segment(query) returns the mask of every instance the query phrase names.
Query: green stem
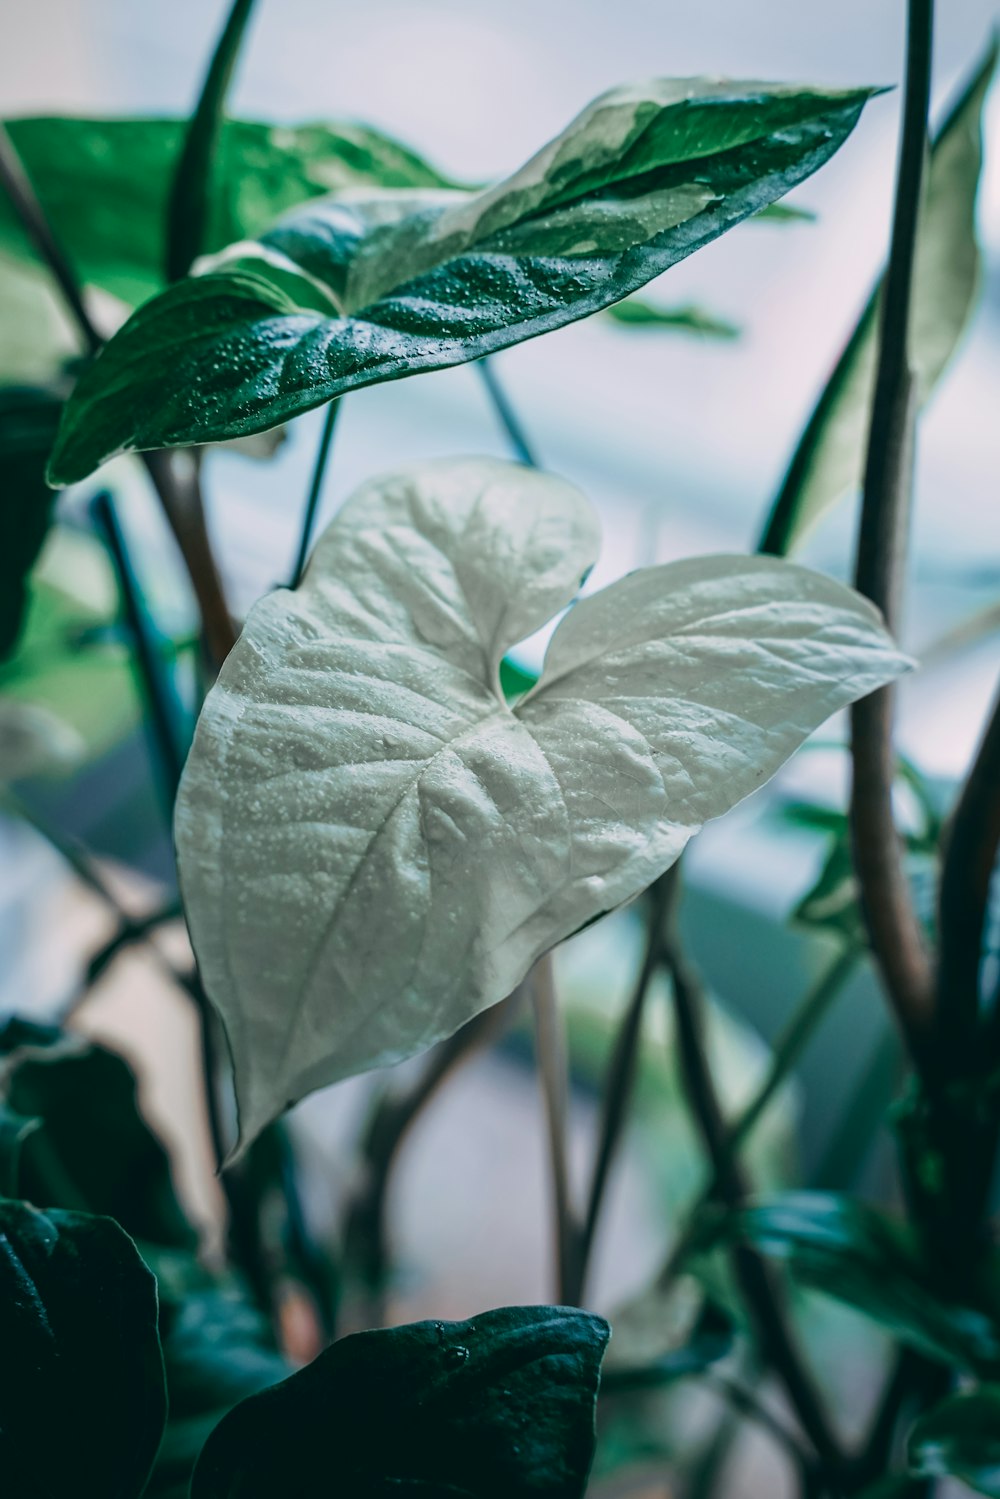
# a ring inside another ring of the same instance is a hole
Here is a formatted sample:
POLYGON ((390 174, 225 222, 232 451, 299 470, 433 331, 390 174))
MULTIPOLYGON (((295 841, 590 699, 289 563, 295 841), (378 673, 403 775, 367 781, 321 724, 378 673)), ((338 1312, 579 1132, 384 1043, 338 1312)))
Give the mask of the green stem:
POLYGON ((234 0, 213 54, 197 104, 187 130, 170 191, 167 214, 166 279, 174 282, 186 275, 195 259, 204 250, 211 205, 211 174, 227 95, 247 24, 253 7, 253 0, 234 0))
MULTIPOLYGON (((867 450, 855 573, 856 587, 882 611, 891 630, 897 628, 905 568, 911 495, 916 389, 910 358, 909 322, 916 240, 926 158, 934 0, 909 0, 906 82, 892 240, 882 295, 879 354, 867 450)), ((870 941, 888 997, 913 1054, 924 1072, 934 1069, 932 1040, 933 998, 930 964, 910 895, 891 802, 896 760, 893 745, 893 688, 883 688, 854 706, 851 719, 852 785, 850 815, 855 864, 870 941)))
POLYGON ((569 1167, 568 1134, 568 1064, 565 1033, 554 985, 551 954, 545 954, 536 964, 530 980, 534 1010, 537 1064, 545 1108, 551 1180, 558 1294, 561 1302, 570 1303, 574 1289, 580 1284, 579 1259, 582 1229, 574 1204, 569 1167))
POLYGON ((340 397, 328 404, 303 517, 298 549, 289 587, 298 588, 302 578, 311 546, 312 538, 326 471, 341 403, 340 397))
POLYGON ((525 432, 500 380, 494 362, 489 356, 476 362, 475 367, 483 382, 500 423, 518 460, 528 467, 536 468, 540 466, 525 432))

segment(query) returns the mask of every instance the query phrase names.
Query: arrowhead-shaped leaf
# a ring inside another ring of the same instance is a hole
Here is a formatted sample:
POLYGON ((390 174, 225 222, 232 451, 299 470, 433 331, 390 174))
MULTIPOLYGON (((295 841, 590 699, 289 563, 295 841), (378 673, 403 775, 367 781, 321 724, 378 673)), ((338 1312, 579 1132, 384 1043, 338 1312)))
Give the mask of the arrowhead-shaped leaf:
POLYGON ((0 1491, 14 1499, 62 1499, 65 1495, 88 1493, 107 1499, 137 1499, 143 1491, 162 1433, 166 1412, 164 1373, 157 1332, 156 1284, 129 1237, 112 1220, 73 1212, 42 1212, 25 1203, 0 1199, 0 1491))
MULTIPOLYGON (((975 208, 982 163, 982 112, 997 62, 997 43, 993 41, 937 134, 932 147, 917 246, 911 319, 911 343, 920 400, 927 400, 947 366, 972 312, 979 283, 980 255, 976 237, 975 208)), ((806 426, 764 530, 759 549, 776 555, 789 555, 838 500, 861 484, 866 433, 874 388, 880 292, 877 285, 806 426)))
POLYGON ((304 1499, 333 1493, 354 1499, 513 1499, 581 1499, 593 1455, 595 1407, 601 1360, 610 1332, 604 1320, 579 1310, 554 1307, 524 1307, 489 1311, 465 1323, 427 1322, 351 1336, 332 1345, 311 1364, 282 1383, 243 1402, 222 1421, 207 1442, 192 1481, 192 1499, 266 1499, 292 1492, 304 1499))
POLYGON ((1000 1499, 1000 1385, 985 1385, 952 1397, 922 1417, 916 1424, 909 1438, 908 1446, 911 1468, 922 1477, 955 1477, 979 1493, 1000 1499))
POLYGON ((300 590, 274 592, 256 605, 203 710, 178 797, 176 836, 186 913, 206 986, 226 1025, 236 1068, 243 1144, 286 1105, 319 1086, 426 1048, 513 989, 539 955, 590 920, 635 896, 671 864, 696 829, 759 787, 827 715, 906 670, 870 605, 838 582, 771 558, 709 557, 638 571, 575 606, 552 638, 541 680, 510 709, 498 684, 501 656, 570 602, 598 552, 598 523, 583 495, 558 479, 502 462, 463 459, 428 464, 362 487, 320 540, 300 590))
POLYGON ((619 300, 743 219, 771 203, 822 165, 850 133, 870 93, 702 80, 655 80, 602 95, 515 175, 480 193, 404 193, 339 197, 297 210, 257 242, 237 245, 205 275, 180 283, 140 309, 106 348, 74 392, 51 468, 53 483, 79 480, 117 451, 205 442, 262 430, 359 386, 471 360, 571 322, 619 300))

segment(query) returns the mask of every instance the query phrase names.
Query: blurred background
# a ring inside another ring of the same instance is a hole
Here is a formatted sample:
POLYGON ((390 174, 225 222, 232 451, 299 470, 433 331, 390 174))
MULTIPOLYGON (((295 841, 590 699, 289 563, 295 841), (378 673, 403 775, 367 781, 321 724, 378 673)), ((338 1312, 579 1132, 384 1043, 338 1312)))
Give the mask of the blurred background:
MULTIPOLYGON (((605 548, 591 587, 651 561, 753 547, 801 427, 865 299, 887 248, 899 91, 875 99, 842 152, 792 196, 814 221, 746 224, 669 272, 648 294, 664 306, 695 306, 736 330, 732 338, 629 328, 595 317, 502 354, 496 366, 541 462, 578 483, 596 502, 605 524, 605 548)), ((853 0, 822 8, 787 0, 702 0, 698 6, 649 0, 434 0, 335 5, 312 0, 260 0, 230 102, 231 114, 275 120, 356 119, 391 132, 455 178, 477 184, 512 170, 601 90, 648 73, 896 85, 901 73, 904 5, 853 0)), ((392 1209, 401 1314, 465 1315, 482 1305, 542 1299, 551 1292, 543 1134, 528 1046, 516 1031, 504 1049, 471 1065, 427 1112, 406 1148, 392 1209)), ((21 788, 27 806, 92 849, 125 907, 140 910, 171 897, 172 861, 107 559, 85 531, 90 485, 61 499, 62 524, 46 545, 28 657, 17 660, 14 691, 67 714, 87 744, 83 768, 21 788)), ((786 923, 826 858, 825 836, 782 815, 790 798, 841 805, 844 767, 831 724, 820 749, 801 755, 774 784, 699 837, 691 853, 685 921, 692 949, 718 1000, 715 1042, 732 1103, 750 1093, 790 1007, 828 959, 829 939, 786 923)), ((975 319, 922 424, 906 646, 917 656, 1000 598, 1000 92, 986 117, 986 161, 979 206, 985 277, 975 319)), ((6 8, 0 75, 1 114, 183 114, 192 108, 224 8, 212 0, 38 0, 6 8)), ((861 971, 827 1021, 757 1145, 766 1177, 836 1186, 859 1171, 877 1181, 879 1157, 851 1155, 850 1119, 877 1118, 891 1090, 896 1056, 871 979, 861 971)), ((124 955, 80 1012, 77 1023, 136 1058, 148 1107, 178 1152, 184 1193, 210 1241, 219 1232, 218 1188, 207 1168, 192 1021, 147 953, 124 955)), ((110 928, 108 912, 29 825, 0 819, 0 1009, 55 1014, 79 984, 81 959, 110 928)), ((322 505, 325 519, 361 480, 406 461, 444 453, 508 451, 475 370, 465 367, 352 394, 342 413, 322 505)), ((664 1233, 701 1172, 669 1069, 664 1020, 598 1256, 593 1300, 604 1310, 640 1288, 662 1257, 664 1233)), ((211 530, 232 600, 241 609, 288 574, 322 418, 317 412, 295 421, 280 452, 264 465, 215 451, 205 465, 211 530)), ((943 800, 971 753, 993 687, 998 637, 983 634, 904 685, 901 744, 943 800)), ((573 1146, 587 1153, 603 1049, 638 963, 639 927, 625 911, 571 942, 558 956, 559 986, 574 1016, 573 1146)), ((181 641, 194 630, 194 612, 169 534, 137 468, 121 461, 102 476, 119 498, 138 574, 163 631, 181 641)), ((319 1184, 309 1203, 318 1225, 330 1220, 348 1170, 344 1146, 378 1080, 360 1079, 300 1106, 295 1123, 319 1184)), ((991 0, 950 0, 939 8, 934 93, 938 111, 1000 18, 991 0)), ((812 536, 801 559, 842 577, 849 571, 854 510, 842 505, 812 536)), ((544 640, 523 647, 523 664, 538 665, 544 640)), ((166 951, 184 952, 180 930, 161 935, 166 951)))

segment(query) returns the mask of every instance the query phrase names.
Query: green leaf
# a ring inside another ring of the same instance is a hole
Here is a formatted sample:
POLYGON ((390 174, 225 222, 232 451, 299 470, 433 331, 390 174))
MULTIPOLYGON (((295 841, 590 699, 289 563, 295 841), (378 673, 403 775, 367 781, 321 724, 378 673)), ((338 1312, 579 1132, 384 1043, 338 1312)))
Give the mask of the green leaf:
POLYGON ((660 307, 639 296, 631 296, 606 308, 607 314, 620 324, 631 327, 670 329, 676 331, 725 340, 738 339, 741 330, 737 325, 717 317, 695 305, 672 307, 660 307))
POLYGON ((17 1194, 45 1207, 71 1208, 114 1217, 136 1239, 193 1250, 197 1239, 175 1197, 167 1154, 137 1112, 134 1076, 122 1058, 59 1028, 13 1017, 0 1027, 0 1104, 15 1114, 37 1122, 38 1127, 21 1143, 17 1194))
POLYGON ((614 1393, 659 1387, 703 1371, 732 1351, 734 1329, 729 1317, 708 1303, 697 1284, 688 1277, 680 1277, 665 1290, 657 1281, 616 1311, 611 1319, 615 1334, 602 1374, 602 1393, 614 1393))
POLYGON ((157 1330, 156 1284, 127 1235, 112 1220, 69 1212, 43 1212, 22 1202, 0 1200, 0 1490, 15 1499, 60 1499, 85 1492, 107 1499, 137 1499, 143 1490, 161 1437, 166 1413, 164 1375, 157 1330))
POLYGON ((509 1499, 513 1495, 551 1499, 582 1499, 593 1454, 595 1407, 601 1360, 611 1330, 602 1319, 570 1308, 528 1307, 489 1311, 467 1322, 427 1322, 345 1337, 285 1382, 243 1403, 220 1424, 207 1443, 193 1478, 191 1499, 271 1499, 280 1492, 307 1496, 339 1492, 354 1499, 509 1499))
POLYGON ((427 464, 366 485, 347 502, 317 545, 299 591, 275 591, 257 603, 204 708, 179 793, 175 830, 185 908, 205 985, 226 1026, 237 1074, 242 1146, 289 1103, 321 1085, 421 1051, 512 991, 541 953, 601 914, 633 898, 671 864, 697 829, 757 788, 831 712, 906 670, 870 605, 841 584, 788 563, 739 556, 697 559, 638 571, 574 606, 555 632, 538 686, 508 707, 497 677, 502 656, 571 601, 598 551, 597 521, 584 496, 557 478, 492 460, 460 459, 427 464))
POLYGON ((171 187, 167 215, 166 274, 170 282, 186 275, 196 258, 205 248, 205 235, 211 211, 213 165, 223 122, 225 102, 254 0, 233 0, 226 22, 214 52, 196 108, 186 133, 171 187))
MULTIPOLYGON (((81 356, 79 335, 64 306, 47 269, 35 264, 25 264, 0 252, 0 328, 4 329, 0 343, 0 386, 42 385, 56 382, 66 366, 81 356)), ((0 192, 0 226, 6 199, 0 192)))
POLYGON ((917 1475, 923 1477, 953 1477, 959 1479, 977 1492, 1000 1499, 1000 1385, 985 1385, 946 1400, 918 1420, 910 1435, 908 1449, 911 1466, 917 1475))
POLYGON ((161 1282, 161 1333, 169 1403, 168 1423, 144 1499, 187 1499, 190 1480, 202 1447, 221 1419, 238 1403, 288 1377, 293 1368, 277 1350, 269 1325, 237 1290, 207 1285, 178 1299, 164 1295, 161 1282))
MULTIPOLYGON (((78 277, 134 306, 156 293, 164 284, 163 242, 170 185, 189 122, 184 118, 101 119, 35 116, 5 122, 57 238, 70 254, 78 277)), ((283 212, 310 199, 344 188, 439 188, 454 185, 409 150, 380 132, 359 125, 314 123, 292 126, 228 119, 222 122, 213 162, 212 193, 203 247, 210 252, 263 231, 283 212)), ((38 264, 37 253, 4 195, 0 194, 0 253, 34 269, 38 264)), ((0 260, 0 303, 7 272, 0 260)))
POLYGON ((401 193, 327 200, 293 213, 260 239, 216 260, 210 274, 181 283, 140 309, 103 351, 74 393, 52 467, 53 483, 81 478, 118 451, 218 440, 270 427, 353 388, 474 359, 564 325, 621 299, 810 175, 832 155, 854 126, 870 91, 818 91, 792 86, 656 80, 604 94, 514 176, 483 192, 458 194, 401 193))
POLYGON ((760 1199, 730 1214, 707 1208, 702 1216, 703 1230, 700 1245, 707 1248, 722 1242, 743 1241, 786 1261, 795 1281, 844 1302, 878 1322, 898 1338, 931 1357, 969 1369, 995 1365, 1000 1357, 1000 1334, 989 1318, 977 1309, 945 1301, 935 1294, 914 1243, 905 1230, 864 1204, 830 1194, 815 1192, 791 1192, 760 1199))
POLYGON ((26 579, 40 551, 50 523, 54 495, 45 482, 45 471, 62 411, 62 400, 48 390, 16 387, 0 390, 0 473, 3 477, 0 499, 0 661, 11 654, 20 632, 26 605, 26 579))
MULTIPOLYGON (((979 283, 980 257, 975 230, 975 208, 982 163, 981 117, 997 60, 997 42, 993 40, 933 142, 917 242, 911 322, 911 341, 920 401, 927 400, 954 352, 974 306, 979 283)), ((865 442, 874 384, 878 334, 880 286, 875 289, 805 428, 765 527, 758 550, 777 555, 789 555, 842 495, 858 489, 862 478, 865 442)))

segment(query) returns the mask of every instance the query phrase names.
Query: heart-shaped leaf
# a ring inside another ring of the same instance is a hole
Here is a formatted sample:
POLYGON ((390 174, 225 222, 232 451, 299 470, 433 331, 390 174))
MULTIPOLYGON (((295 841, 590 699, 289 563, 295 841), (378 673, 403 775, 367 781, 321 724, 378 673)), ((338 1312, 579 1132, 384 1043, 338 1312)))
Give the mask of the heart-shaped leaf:
POLYGON ((573 1308, 529 1307, 489 1311, 465 1323, 427 1322, 351 1336, 334 1344, 308 1366, 277 1386, 243 1402, 221 1422, 206 1444, 192 1483, 192 1499, 269 1499, 282 1492, 311 1496, 338 1492, 353 1499, 438 1499, 512 1499, 581 1499, 593 1456, 595 1408, 601 1361, 610 1331, 604 1320, 573 1308))
POLYGON ((1000 1385, 986 1385, 948 1399, 918 1420, 907 1442, 912 1469, 921 1477, 955 1477, 979 1493, 1000 1499, 1000 1385))
POLYGON ((180 283, 140 309, 105 349, 74 392, 50 471, 54 484, 80 479, 118 451, 219 440, 270 427, 353 388, 478 358, 585 316, 619 300, 743 219, 768 205, 823 164, 850 133, 870 92, 699 80, 655 80, 604 94, 512 177, 481 193, 401 193, 336 198, 298 210, 256 243, 238 244, 206 274, 180 283))
POLYGON ((185 908, 205 984, 224 1021, 236 1066, 242 1145, 283 1108, 314 1088, 426 1048, 511 991, 540 954, 594 918, 634 897, 673 862, 695 830, 761 785, 828 714, 906 670, 870 605, 840 583, 772 558, 709 557, 638 571, 575 606, 553 636, 539 684, 509 708, 498 681, 502 656, 570 602, 598 552, 598 526, 587 500, 563 481, 504 462, 462 459, 427 464, 362 487, 320 540, 299 591, 277 591, 257 603, 203 710, 177 801, 176 838, 185 908))
MULTIPOLYGON (((917 242, 911 321, 912 353, 921 401, 928 399, 959 343, 973 308, 980 279, 980 254, 976 238, 975 209, 982 164, 982 113, 997 61, 997 42, 993 40, 933 141, 917 242)), ((861 484, 866 432, 874 389, 881 282, 875 289, 806 426, 764 529, 759 549, 783 556, 792 552, 838 500, 861 484)))
POLYGON ((107 1499, 139 1499, 161 1439, 166 1412, 164 1373, 158 1337, 156 1283, 129 1238, 112 1220, 74 1212, 40 1211, 22 1202, 0 1200, 0 1491, 14 1499, 65 1499, 66 1495, 88 1493, 107 1499))

